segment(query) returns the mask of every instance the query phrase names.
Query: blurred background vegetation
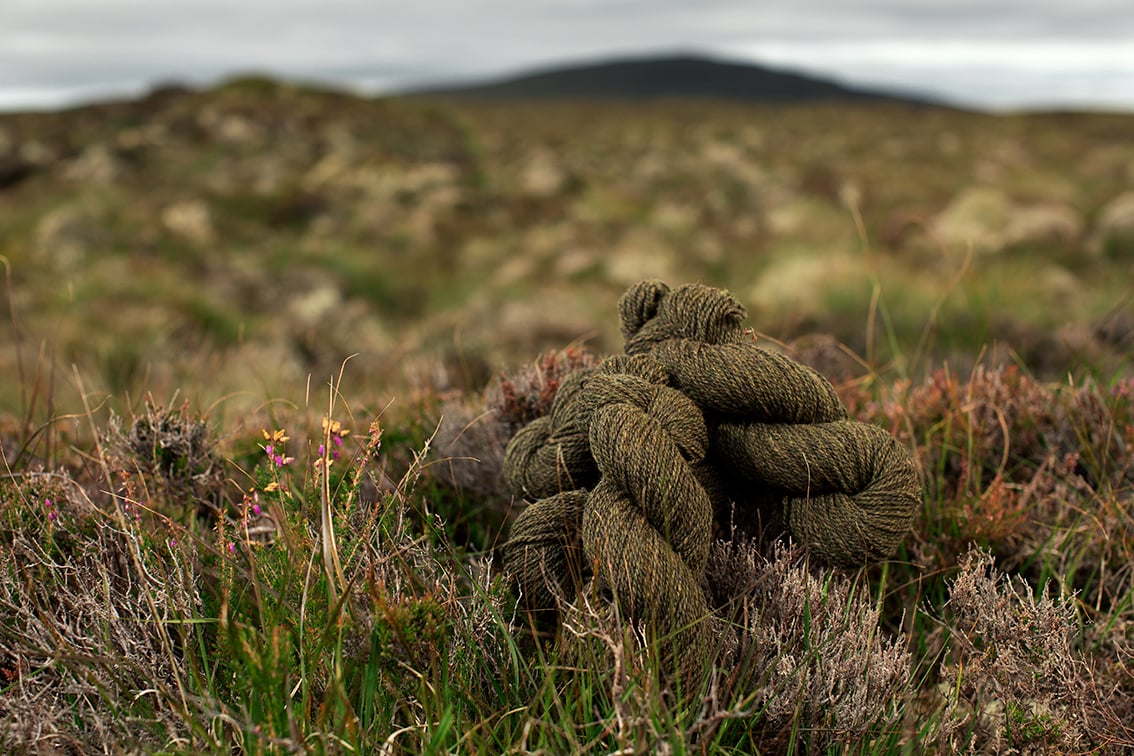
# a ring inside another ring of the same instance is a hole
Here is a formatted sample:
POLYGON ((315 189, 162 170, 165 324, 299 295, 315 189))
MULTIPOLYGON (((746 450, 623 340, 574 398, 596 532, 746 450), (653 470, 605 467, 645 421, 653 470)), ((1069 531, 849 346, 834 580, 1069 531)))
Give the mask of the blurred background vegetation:
POLYGON ((901 103, 759 105, 712 101, 486 103, 463 99, 367 99, 247 77, 207 91, 163 88, 140 100, 49 113, 0 115, 0 246, 8 276, 0 342, 0 410, 22 412, 30 387, 76 365, 88 385, 115 397, 180 390, 201 406, 254 391, 256 403, 336 373, 344 358, 355 353, 344 389, 394 395, 412 385, 471 388, 547 349, 581 340, 599 352, 619 349, 615 301, 628 284, 648 276, 726 286, 746 304, 756 330, 780 341, 815 333, 830 334, 874 366, 916 379, 947 360, 963 372, 975 362, 1016 362, 1043 379, 1090 371, 1106 381, 1127 365, 1134 342, 1134 146, 1131 116, 1099 114, 990 115, 901 103))

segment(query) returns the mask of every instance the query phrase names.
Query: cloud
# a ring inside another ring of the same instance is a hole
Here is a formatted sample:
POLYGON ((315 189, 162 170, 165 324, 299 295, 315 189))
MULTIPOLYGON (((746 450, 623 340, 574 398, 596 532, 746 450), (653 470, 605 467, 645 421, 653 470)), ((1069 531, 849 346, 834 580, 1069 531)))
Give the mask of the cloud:
POLYGON ((1099 76, 1099 86, 1128 74, 1134 42, 1134 17, 1126 0, 983 0, 868 0, 852 4, 831 0, 796 0, 793 4, 754 0, 476 0, 152 0, 4 0, 0 7, 0 89, 15 91, 82 89, 115 82, 124 87, 171 80, 202 83, 235 73, 257 70, 295 77, 365 82, 381 86, 472 78, 564 61, 666 50, 713 51, 772 59, 852 78, 880 75, 929 88, 942 76, 975 77, 974 90, 998 77, 982 77, 981 70, 1002 72, 1008 98, 1014 72, 1025 79, 1099 76))
POLYGON ((1046 41, 1033 39, 1013 41, 973 39, 898 38, 873 42, 841 40, 822 43, 810 42, 759 41, 729 47, 728 54, 806 70, 837 72, 842 78, 908 90, 939 92, 954 101, 991 107, 1085 105, 1134 108, 1134 45, 1127 41, 1046 41))

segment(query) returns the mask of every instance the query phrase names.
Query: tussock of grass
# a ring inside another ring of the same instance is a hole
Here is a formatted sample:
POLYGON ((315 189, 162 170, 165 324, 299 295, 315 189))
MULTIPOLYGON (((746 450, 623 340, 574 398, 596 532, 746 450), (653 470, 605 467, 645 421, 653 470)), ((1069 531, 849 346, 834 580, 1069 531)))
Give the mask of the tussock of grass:
POLYGON ((45 454, 51 432, 5 422, 0 500, 0 745, 8 751, 341 752, 736 752, 1000 750, 1116 751, 1134 744, 1134 680, 1128 672, 1134 622, 1131 445, 1134 441, 1134 392, 1129 381, 1053 386, 1012 368, 978 369, 963 378, 944 368, 921 383, 886 381, 825 341, 806 354, 841 366, 841 391, 858 417, 887 426, 916 451, 924 474, 925 508, 900 559, 856 574, 823 568, 786 544, 719 542, 711 558, 721 642, 686 674, 672 675, 648 627, 630 626, 578 604, 564 617, 558 644, 530 628, 506 580, 493 568, 492 553, 513 507, 494 479, 503 445, 516 427, 546 411, 561 376, 593 359, 576 350, 552 355, 494 381, 484 393, 435 395, 370 417, 347 406, 335 382, 327 408, 276 406, 269 427, 222 430, 187 404, 167 407, 149 401, 128 419, 103 421, 90 409, 78 416, 98 428, 80 454, 45 454))
POLYGON ((199 553, 177 528, 153 521, 143 528, 140 503, 119 499, 108 505, 97 505, 80 485, 63 472, 25 473, 0 480, 0 501, 3 505, 2 553, 0 655, 4 686, 0 702, 5 727, 0 740, 9 750, 88 752, 121 743, 155 748, 187 737, 188 692, 184 680, 188 636, 180 622, 205 621, 198 580, 199 553))

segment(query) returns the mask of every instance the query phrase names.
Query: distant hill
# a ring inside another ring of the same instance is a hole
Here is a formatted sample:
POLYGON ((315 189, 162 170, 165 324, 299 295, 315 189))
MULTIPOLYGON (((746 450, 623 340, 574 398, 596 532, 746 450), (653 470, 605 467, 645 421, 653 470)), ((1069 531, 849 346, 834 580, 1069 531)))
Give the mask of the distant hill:
POLYGON ((830 80, 753 64, 724 61, 682 54, 678 56, 618 60, 553 68, 480 84, 422 89, 410 94, 477 99, 627 99, 698 98, 779 102, 824 100, 905 102, 926 105, 936 104, 929 98, 842 85, 830 80))

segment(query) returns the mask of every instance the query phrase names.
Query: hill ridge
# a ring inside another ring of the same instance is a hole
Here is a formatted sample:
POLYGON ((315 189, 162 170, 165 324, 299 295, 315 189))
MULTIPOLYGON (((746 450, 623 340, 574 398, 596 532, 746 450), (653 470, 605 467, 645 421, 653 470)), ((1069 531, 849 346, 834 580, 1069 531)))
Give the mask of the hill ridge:
POLYGON ((470 84, 434 86, 415 90, 407 94, 476 99, 616 99, 639 100, 682 98, 785 102, 817 100, 899 102, 921 105, 940 105, 927 95, 894 92, 842 83, 834 79, 777 67, 689 53, 642 57, 628 57, 548 66, 470 84))

